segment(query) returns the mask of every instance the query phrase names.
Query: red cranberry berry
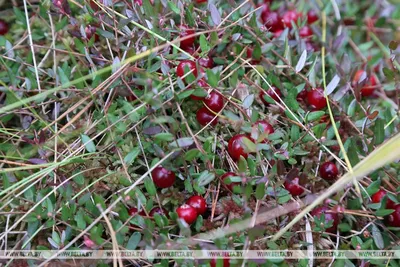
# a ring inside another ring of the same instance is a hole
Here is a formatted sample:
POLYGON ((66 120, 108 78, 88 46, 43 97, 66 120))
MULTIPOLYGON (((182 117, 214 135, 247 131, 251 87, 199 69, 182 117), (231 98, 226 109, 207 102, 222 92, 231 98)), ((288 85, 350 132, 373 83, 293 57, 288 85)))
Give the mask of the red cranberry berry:
POLYGON ((183 77, 185 74, 185 70, 187 67, 190 72, 196 77, 197 77, 198 73, 197 67, 195 62, 194 62, 190 60, 184 60, 180 62, 177 67, 176 72, 179 77, 183 77))
POLYGON ((308 11, 307 16, 307 20, 308 24, 311 24, 317 21, 318 21, 319 17, 318 19, 318 14, 313 10, 312 9, 308 11))
POLYGON ((283 29, 283 25, 282 20, 278 13, 279 12, 272 11, 270 10, 268 5, 267 4, 263 4, 263 6, 261 14, 261 19, 264 25, 272 32, 276 32, 283 29))
POLYGON ((299 36, 303 38, 305 38, 309 37, 313 35, 313 31, 312 31, 311 27, 307 26, 305 26, 299 29, 299 36))
POLYGON ((177 208, 176 211, 178 215, 179 218, 183 219, 186 223, 191 224, 197 220, 198 214, 195 208, 189 205, 185 204, 183 204, 183 205, 177 208))
POLYGON ((229 177, 233 177, 238 176, 238 175, 232 172, 229 172, 225 173, 225 174, 221 176, 221 178, 223 185, 227 187, 230 191, 233 191, 234 186, 240 185, 240 183, 238 182, 232 182, 228 184, 224 182, 226 178, 227 180, 229 177))
MULTIPOLYGON (((387 192, 385 190, 381 189, 379 191, 372 195, 371 199, 372 201, 372 203, 381 203, 383 197, 387 195, 387 192)), ((393 201, 388 198, 387 197, 386 208, 389 209, 394 209, 396 205, 393 201)))
POLYGON ((331 210, 329 208, 325 206, 321 206, 321 207, 316 208, 310 212, 311 215, 315 217, 320 218, 323 213, 325 216, 325 223, 328 223, 329 221, 333 221, 333 225, 325 230, 328 232, 333 233, 335 233, 336 232, 338 224, 339 224, 339 217, 337 213, 328 212, 331 210))
MULTIPOLYGON (((278 96, 281 97, 282 97, 282 93, 281 92, 278 88, 274 87, 271 88, 273 89, 269 88, 266 92, 266 94, 270 97, 277 102, 279 102, 279 100, 278 96)), ((264 97, 265 94, 264 91, 260 91, 259 96, 262 102, 267 106, 269 106, 270 105, 264 97)))
POLYGON ((207 0, 196 0, 197 5, 198 4, 207 3, 207 0))
POLYGON ((133 207, 128 210, 128 214, 131 216, 134 216, 136 213, 137 215, 138 209, 134 207, 133 207))
POLYGON ((386 220, 389 225, 389 226, 394 227, 400 227, 400 204, 394 207, 394 212, 391 214, 387 216, 386 220))
POLYGON ((298 18, 302 15, 301 14, 294 10, 290 10, 286 12, 285 12, 283 16, 282 15, 282 20, 285 27, 292 28, 292 20, 295 23, 297 23, 298 18))
POLYGON ((315 110, 320 110, 326 107, 327 105, 326 100, 324 96, 324 90, 321 88, 316 88, 307 92, 307 97, 308 103, 314 111, 315 110))
POLYGON ((205 67, 203 68, 208 68, 210 69, 214 67, 214 62, 212 58, 208 56, 205 56, 201 58, 198 61, 200 66, 205 67))
POLYGON ((9 27, 8 25, 4 20, 0 19, 0 35, 4 35, 8 33, 9 27))
POLYGON ((299 186, 299 178, 297 177, 291 180, 285 180, 284 185, 285 189, 293 196, 298 196, 304 193, 304 191, 303 186, 302 188, 300 184, 299 186))
POLYGON ((307 97, 307 91, 308 90, 304 89, 299 93, 298 94, 296 98, 298 101, 305 101, 307 97))
POLYGON ((203 107, 199 109, 196 114, 196 118, 200 125, 205 126, 210 122, 211 122, 211 125, 214 126, 218 123, 218 118, 214 118, 216 117, 207 107, 203 107))
POLYGON ((228 145, 228 152, 232 158, 232 159, 236 161, 240 159, 240 155, 241 156, 245 158, 249 157, 248 156, 248 154, 245 150, 245 146, 244 141, 246 139, 251 142, 251 140, 247 135, 241 134, 239 134, 234 136, 229 140, 228 145))
POLYGON ((334 180, 337 178, 338 174, 338 170, 335 164, 331 162, 324 162, 320 167, 320 171, 319 169, 320 175, 321 177, 326 180, 334 180))
MULTIPOLYGON (((230 267, 230 262, 229 258, 223 258, 223 262, 222 267, 230 267)), ((211 259, 210 263, 210 267, 216 267, 217 265, 217 260, 215 259, 211 259)))
MULTIPOLYGON (((180 38, 184 38, 188 36, 192 35, 196 32, 194 30, 189 28, 189 27, 185 25, 181 25, 179 26, 180 32, 180 38)), ((193 36, 184 40, 181 40, 180 45, 182 47, 193 47, 196 38, 193 36)))
POLYGON ((206 212, 207 208, 206 202, 204 198, 200 196, 192 196, 186 201, 186 205, 187 204, 191 206, 196 209, 197 213, 200 215, 204 214, 206 212))
MULTIPOLYGON (((252 126, 252 129, 253 127, 254 131, 252 131, 251 137, 253 140, 257 140, 259 135, 263 134, 261 135, 269 134, 267 135, 274 133, 274 129, 271 124, 270 124, 265 120, 258 120, 260 121, 256 121, 252 126), (261 128, 261 132, 260 130, 261 128)), ((267 140, 262 140, 265 141, 267 140)))
POLYGON ((166 169, 166 168, 159 166, 153 170, 151 174, 152 174, 153 181, 156 186, 160 188, 167 188, 171 186, 172 186, 175 181, 175 177, 176 179, 174 172, 171 171, 166 169))
POLYGON ((158 207, 154 207, 149 213, 150 218, 151 217, 155 217, 153 216, 157 213, 158 214, 167 216, 168 214, 167 210, 163 208, 158 207))
POLYGON ((214 90, 205 98, 204 103, 209 109, 215 112, 218 112, 222 110, 224 106, 224 99, 222 95, 218 92, 214 90))
POLYGON ((375 75, 371 75, 370 77, 367 77, 367 73, 363 70, 358 70, 354 76, 353 81, 353 86, 355 86, 360 82, 364 82, 359 80, 362 79, 363 76, 366 77, 366 82, 364 86, 362 87, 361 91, 361 95, 364 96, 370 96, 374 94, 376 87, 377 83, 377 79, 375 75))

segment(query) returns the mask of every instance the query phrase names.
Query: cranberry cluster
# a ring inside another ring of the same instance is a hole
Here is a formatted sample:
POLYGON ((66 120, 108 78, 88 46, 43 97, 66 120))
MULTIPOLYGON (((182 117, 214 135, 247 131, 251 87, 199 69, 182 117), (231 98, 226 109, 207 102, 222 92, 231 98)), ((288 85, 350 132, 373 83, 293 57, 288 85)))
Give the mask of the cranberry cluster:
MULTIPOLYGON (((389 215, 385 217, 385 221, 387 222, 389 226, 396 227, 400 227, 400 204, 397 204, 387 197, 386 199, 387 199, 385 208, 394 210, 394 212, 389 215)), ((382 203, 383 197, 387 196, 387 192, 385 190, 381 189, 373 195, 371 196, 372 203, 382 203)))
POLYGON ((298 22, 305 19, 308 25, 302 26, 299 30, 299 36, 305 39, 307 48, 309 50, 315 50, 317 49, 311 40, 313 33, 312 29, 309 25, 314 23, 319 19, 317 14, 314 10, 309 10, 306 15, 302 13, 295 10, 270 10, 270 3, 273 2, 268 0, 261 4, 261 10, 262 10, 260 18, 263 24, 273 33, 275 38, 277 38, 281 35, 285 28, 291 29, 295 25, 299 26, 300 24, 298 22))
MULTIPOLYGON (((213 127, 218 123, 218 119, 215 114, 219 112, 223 109, 225 103, 224 98, 217 90, 213 90, 205 97, 201 97, 194 95, 189 96, 194 100, 199 101, 203 101, 204 106, 197 111, 196 116, 197 120, 201 126, 205 126, 210 123, 213 127)), ((182 78, 185 74, 185 70, 188 70, 197 78, 199 74, 203 75, 204 71, 203 68, 212 68, 215 64, 210 56, 197 59, 197 63, 193 61, 189 60, 184 60, 179 63, 176 69, 177 76, 182 78)), ((182 40, 180 44, 180 47, 187 52, 193 55, 195 55, 196 48, 195 47, 196 38, 190 36, 194 34, 194 30, 185 25, 179 25, 180 33, 180 38, 189 37, 189 38, 182 40)), ((196 82, 198 87, 203 88, 208 91, 210 87, 203 77, 196 82)), ((184 80, 188 85, 189 81, 185 77, 184 80)))

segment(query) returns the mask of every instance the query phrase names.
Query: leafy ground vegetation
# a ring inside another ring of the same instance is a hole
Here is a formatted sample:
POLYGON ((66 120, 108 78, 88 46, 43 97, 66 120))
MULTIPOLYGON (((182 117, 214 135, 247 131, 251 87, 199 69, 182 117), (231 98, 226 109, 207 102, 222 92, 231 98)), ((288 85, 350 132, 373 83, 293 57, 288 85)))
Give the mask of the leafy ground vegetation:
MULTIPOLYGON (((0 205, 1 249, 51 249, 68 250, 91 249, 229 249, 242 250, 303 249, 307 250, 330 249, 364 250, 397 249, 400 226, 399 184, 399 68, 397 42, 400 38, 400 6, 398 1, 342 0, 254 1, 80 0, 0 1, 0 205)), ((174 265, 247 266, 329 265, 342 266, 399 266, 398 260, 355 259, 246 260, 226 258, 218 260, 155 260, 147 259, 122 262, 128 266, 174 265)), ((107 266, 111 260, 74 262, 72 264, 107 266)), ((10 260, 8 266, 40 265, 33 261, 10 260)), ((72 263, 52 260, 53 267, 72 263)))

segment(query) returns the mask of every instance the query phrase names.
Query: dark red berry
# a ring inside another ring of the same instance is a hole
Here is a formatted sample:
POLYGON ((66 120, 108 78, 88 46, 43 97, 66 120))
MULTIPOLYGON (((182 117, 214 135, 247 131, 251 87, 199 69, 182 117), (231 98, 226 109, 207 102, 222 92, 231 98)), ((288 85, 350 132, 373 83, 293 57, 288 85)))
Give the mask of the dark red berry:
MULTIPOLYGON (((385 190, 381 189, 379 191, 372 195, 371 199, 372 201, 372 203, 381 203, 383 197, 387 195, 387 192, 385 190)), ((394 209, 396 205, 393 201, 388 198, 387 197, 386 208, 389 209, 394 209)))
MULTIPOLYGON (((223 263, 222 267, 230 267, 230 262, 229 258, 223 258, 223 263)), ((217 265, 217 261, 216 259, 212 259, 210 262, 210 267, 216 267, 217 265)))
POLYGON ((308 90, 304 89, 299 93, 298 94, 296 98, 298 101, 305 101, 307 97, 307 91, 308 90))
POLYGON ((367 77, 367 73, 363 70, 358 70, 354 76, 353 81, 353 86, 355 86, 359 83, 362 82, 366 84, 361 88, 361 95, 364 96, 370 96, 374 94, 376 87, 377 83, 377 79, 376 76, 372 74, 370 77, 367 77), (360 79, 364 79, 361 81, 360 80, 360 79), (365 78, 365 79, 362 78, 366 77, 365 78))
POLYGON ((158 187, 161 188, 167 188, 171 186, 172 186, 175 181, 175 177, 176 179, 174 172, 171 171, 164 168, 165 167, 158 166, 151 172, 154 184, 158 187))
POLYGON ((195 208, 189 205, 185 204, 183 204, 183 205, 177 208, 176 211, 178 215, 179 218, 183 219, 186 223, 191 224, 197 220, 198 214, 195 208))
MULTIPOLYGON (((270 88, 266 91, 267 95, 277 102, 279 102, 279 100, 278 96, 281 97, 282 97, 282 93, 281 92, 278 88, 274 87, 272 87, 272 89, 270 88)), ((267 106, 269 106, 270 105, 264 97, 265 94, 264 91, 260 91, 259 96, 263 103, 267 106)))
POLYGON ((183 77, 185 74, 185 70, 187 67, 190 72, 196 77, 197 77, 198 73, 197 67, 195 62, 188 60, 184 60, 180 62, 177 67, 176 72, 179 77, 183 77))
POLYGON ((200 66, 204 67, 205 68, 209 68, 209 69, 214 67, 214 62, 212 58, 208 56, 205 56, 201 58, 198 61, 200 66))
POLYGON ((325 100, 324 94, 324 90, 321 88, 315 88, 307 92, 307 97, 308 103, 314 111, 315 110, 320 110, 326 107, 327 105, 326 98, 325 100))
POLYGON ((274 37, 274 38, 278 38, 282 35, 283 31, 284 30, 278 30, 273 33, 274 37))
POLYGON ((318 14, 313 10, 312 9, 308 11, 307 16, 307 20, 308 24, 311 24, 317 21, 318 21, 319 17, 318 19, 318 14))
POLYGON ((204 214, 206 212, 207 208, 206 202, 204 198, 200 196, 192 196, 186 201, 186 205, 187 204, 191 206, 196 209, 197 213, 200 215, 204 214))
POLYGON ((136 213, 137 215, 138 209, 134 207, 133 207, 128 210, 128 214, 131 216, 134 216, 136 213))
MULTIPOLYGON (((252 129, 251 137, 253 140, 257 140, 260 134, 261 135, 270 134, 274 133, 274 129, 271 124, 264 120, 258 120, 260 121, 256 121, 252 126, 253 130, 252 129)), ((267 140, 262 140, 265 141, 267 140)))
POLYGON ((387 216, 386 220, 389 225, 389 226, 394 227, 400 227, 400 205, 396 205, 393 209, 394 209, 394 212, 391 214, 387 216))
POLYGON ((313 35, 313 31, 312 31, 311 27, 307 26, 305 26, 299 29, 299 36, 303 38, 309 37, 313 35))
MULTIPOLYGON (((180 32, 180 38, 184 38, 191 35, 195 34, 195 32, 194 30, 189 28, 189 27, 185 25, 181 25, 179 26, 180 32)), ((182 47, 193 47, 196 37, 195 39, 195 35, 184 40, 181 40, 180 45, 182 47)))
POLYGON ((234 160, 236 161, 240 159, 240 156, 247 158, 248 157, 248 153, 245 151, 245 147, 244 140, 246 140, 246 139, 251 142, 251 140, 247 135, 241 134, 239 134, 234 136, 229 140, 228 145, 228 151, 233 160, 234 160))
POLYGON ((326 180, 334 180, 337 178, 338 174, 338 170, 335 164, 331 162, 324 162, 320 167, 320 171, 319 169, 320 175, 321 177, 326 180))
POLYGON ((183 50, 191 55, 194 55, 196 51, 195 47, 193 46, 190 46, 186 47, 181 47, 183 50))
POLYGON ((0 35, 4 35, 8 33, 9 27, 8 25, 4 20, 0 19, 0 35))
POLYGON ((232 177, 238 176, 238 175, 232 172, 229 172, 225 173, 225 174, 221 176, 221 178, 223 185, 227 187, 230 191, 233 191, 234 186, 240 185, 240 183, 238 182, 232 182, 228 184, 225 181, 225 179, 229 179, 227 178, 232 177))
POLYGON ((284 185, 285 189, 293 196, 298 196, 304 193, 304 190, 302 186, 300 185, 299 184, 299 178, 297 177, 291 180, 285 180, 284 185))
POLYGON ((208 1, 206 0, 196 0, 196 3, 199 4, 205 3, 208 1))
POLYGON ((214 90, 205 98, 204 103, 209 109, 215 112, 218 112, 222 110, 224 106, 224 99, 222 95, 218 92, 214 90))
POLYGON ((329 221, 333 221, 333 225, 325 230, 328 232, 333 233, 335 233, 336 232, 338 224, 339 224, 339 217, 337 213, 333 213, 329 208, 325 206, 321 206, 321 207, 316 208, 310 212, 311 215, 320 219, 322 214, 326 215, 325 216, 325 223, 328 223, 329 221))
POLYGON ((167 216, 168 214, 167 210, 166 210, 163 208, 158 207, 154 207, 149 213, 150 218, 151 217, 155 217, 153 216, 157 213, 158 214, 167 216))
POLYGON ((283 16, 282 15, 282 20, 285 27, 292 28, 292 23, 293 21, 296 25, 298 20, 298 19, 301 15, 301 14, 294 10, 290 10, 286 12, 285 12, 283 16))
POLYGON ((211 122, 211 125, 214 126, 218 123, 218 118, 219 117, 215 118, 216 117, 211 111, 206 108, 208 107, 203 107, 199 109, 196 114, 196 118, 200 125, 205 126, 210 122, 211 122))
POLYGON ((271 32, 275 32, 283 29, 283 25, 282 20, 278 13, 279 12, 272 11, 270 10, 268 5, 267 4, 263 4, 263 6, 261 14, 261 19, 263 23, 271 32))

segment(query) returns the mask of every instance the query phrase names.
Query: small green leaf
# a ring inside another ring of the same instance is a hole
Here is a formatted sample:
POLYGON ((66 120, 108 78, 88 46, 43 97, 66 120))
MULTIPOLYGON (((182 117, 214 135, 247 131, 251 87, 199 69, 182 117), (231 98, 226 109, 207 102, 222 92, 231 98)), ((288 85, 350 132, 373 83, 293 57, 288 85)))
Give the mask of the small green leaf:
POLYGON ((174 140, 174 136, 170 133, 159 133, 154 136, 155 139, 161 141, 170 141, 174 140))
POLYGON ((124 161, 127 165, 131 165, 135 160, 138 155, 139 155, 140 151, 139 147, 135 148, 129 153, 125 156, 124 161))
POLYGON ((246 159, 242 156, 240 156, 240 158, 238 162, 238 168, 239 172, 245 172, 247 168, 247 164, 246 159))
POLYGON ((200 47, 203 53, 207 53, 210 49, 210 46, 204 34, 202 34, 202 36, 201 34, 199 38, 200 46, 200 47))
POLYGON ((256 188, 256 197, 259 201, 260 200, 264 197, 265 193, 265 184, 263 183, 259 183, 256 188))
POLYGON ((176 14, 180 14, 180 9, 176 6, 174 2, 170 1, 168 1, 168 7, 176 14))
POLYGON ((126 247, 127 250, 135 250, 139 243, 141 239, 141 233, 139 232, 134 232, 129 239, 127 244, 126 247))
POLYGON ((380 209, 382 210, 377 210, 375 213, 376 216, 380 216, 383 217, 389 215, 395 211, 392 209, 380 209))
POLYGON ((200 176, 197 180, 199 186, 204 186, 208 184, 214 180, 215 176, 213 173, 209 173, 208 171, 203 171, 200 176))
POLYGON ((320 119, 325 113, 324 111, 316 111, 309 113, 307 116, 307 120, 310 121, 315 121, 320 119))
POLYGON ((385 137, 384 122, 382 119, 378 118, 375 122, 374 131, 375 140, 375 144, 378 145, 382 143, 383 143, 385 137))
POLYGON ((96 150, 95 144, 94 143, 89 136, 82 134, 81 137, 82 142, 85 146, 86 150, 91 153, 95 152, 96 150))
POLYGON ((152 196, 156 195, 157 191, 155 186, 152 180, 153 179, 147 178, 145 179, 144 180, 144 184, 147 191, 150 196, 152 196))

